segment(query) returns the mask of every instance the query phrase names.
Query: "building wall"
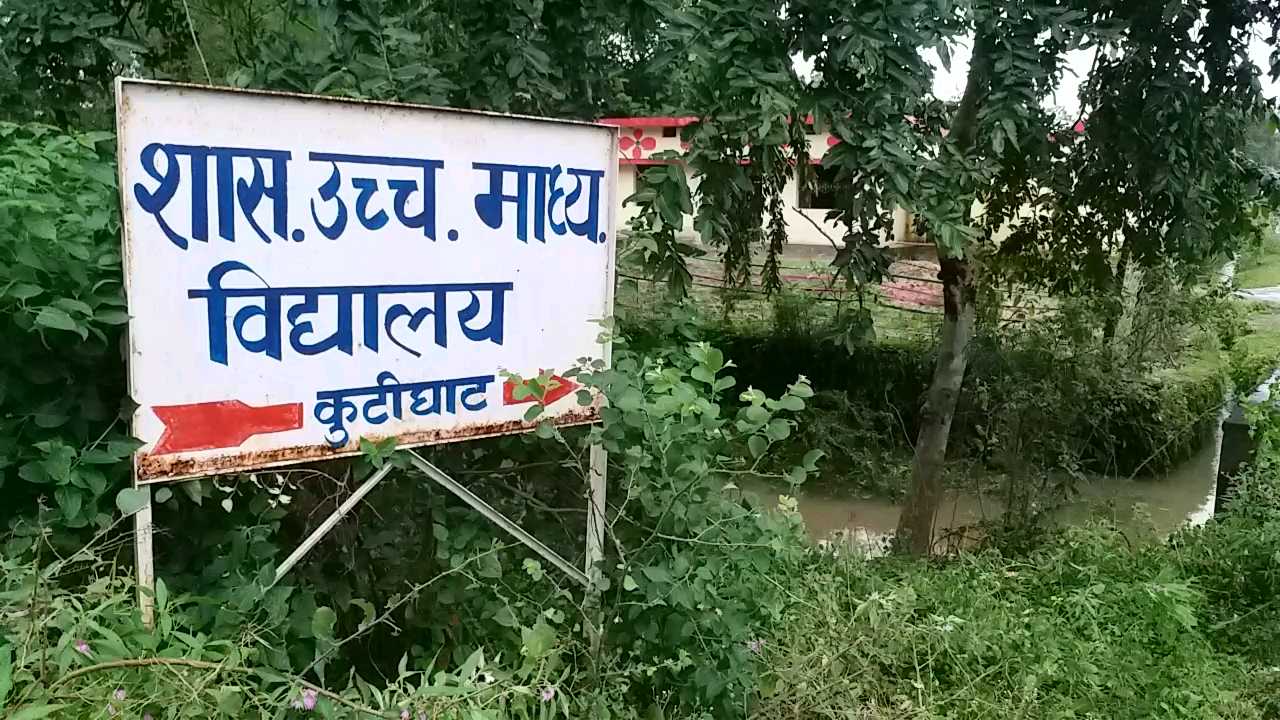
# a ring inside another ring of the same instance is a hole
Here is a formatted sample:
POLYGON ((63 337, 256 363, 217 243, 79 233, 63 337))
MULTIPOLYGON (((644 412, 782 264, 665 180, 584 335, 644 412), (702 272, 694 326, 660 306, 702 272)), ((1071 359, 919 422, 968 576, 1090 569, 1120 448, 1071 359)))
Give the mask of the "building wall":
MULTIPOLYGON (((692 122, 692 118, 615 118, 601 121, 620 126, 618 197, 620 203, 635 192, 637 177, 645 168, 672 161, 653 159, 654 154, 669 150, 681 152, 683 148, 678 136, 679 128, 692 122)), ((798 245, 830 246, 832 241, 839 242, 844 230, 839 224, 825 220, 827 209, 801 207, 799 183, 793 175, 784 188, 783 194, 789 242, 798 245)), ((816 162, 827 149, 839 141, 829 134, 808 135, 811 158, 816 162)), ((895 210, 893 241, 907 242, 909 229, 905 210, 895 210)), ((619 222, 624 225, 637 214, 637 206, 624 204, 619 209, 619 222)), ((691 218, 686 218, 684 234, 689 240, 696 237, 691 218)))

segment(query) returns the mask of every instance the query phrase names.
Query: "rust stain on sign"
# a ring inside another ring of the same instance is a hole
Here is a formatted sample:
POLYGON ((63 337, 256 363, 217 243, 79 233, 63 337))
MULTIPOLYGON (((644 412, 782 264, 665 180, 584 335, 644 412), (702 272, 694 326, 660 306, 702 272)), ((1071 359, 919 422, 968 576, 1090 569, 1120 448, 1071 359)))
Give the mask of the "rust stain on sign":
MULTIPOLYGON (((349 457, 360 454, 358 440, 336 449, 326 443, 202 458, 150 454, 138 456, 136 469, 139 485, 209 475, 249 471, 303 462, 349 457)), ((397 447, 411 447, 487 438, 533 430, 539 422, 512 421, 474 424, 388 435, 367 435, 363 438, 375 443, 394 436, 397 440, 397 447)), ((555 426, 562 427, 591 424, 599 421, 599 409, 593 406, 561 413, 550 420, 555 426)))

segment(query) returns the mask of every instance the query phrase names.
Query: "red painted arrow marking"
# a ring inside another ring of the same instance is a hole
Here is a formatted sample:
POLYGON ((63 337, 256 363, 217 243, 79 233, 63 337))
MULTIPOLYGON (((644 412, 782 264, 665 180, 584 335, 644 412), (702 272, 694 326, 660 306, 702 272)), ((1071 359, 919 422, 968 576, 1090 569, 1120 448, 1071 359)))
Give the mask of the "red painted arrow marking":
MULTIPOLYGON (((543 401, 544 405, 550 405, 570 394, 580 387, 574 382, 558 375, 553 375, 549 379, 559 384, 546 391, 543 401)), ((508 379, 503 386, 503 405, 511 405, 537 402, 538 398, 532 395, 520 400, 515 400, 514 391, 518 385, 514 380, 508 379)))
POLYGON ((165 425, 165 430, 152 451, 156 455, 196 450, 237 447, 252 435, 281 432, 303 427, 303 403, 292 403, 254 407, 237 400, 227 400, 168 406, 155 406, 151 409, 165 425))

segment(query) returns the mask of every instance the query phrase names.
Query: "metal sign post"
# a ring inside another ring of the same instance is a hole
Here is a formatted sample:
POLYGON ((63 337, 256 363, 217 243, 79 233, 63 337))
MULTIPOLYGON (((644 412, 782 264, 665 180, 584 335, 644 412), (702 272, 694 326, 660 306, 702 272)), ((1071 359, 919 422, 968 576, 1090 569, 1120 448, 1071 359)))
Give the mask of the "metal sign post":
MULTIPOLYGON (((533 430, 517 375, 577 366, 580 358, 609 359, 609 342, 599 336, 598 322, 612 315, 617 167, 617 127, 415 106, 120 79, 116 91, 125 286, 130 315, 128 338, 129 392, 136 405, 131 432, 143 443, 134 458, 137 486, 360 454, 360 440, 394 439, 401 449, 533 430)), ((562 426, 597 422, 603 399, 594 391, 584 398, 573 381, 559 377, 560 385, 542 398, 541 420, 562 426)), ((572 566, 436 469, 422 470, 584 585, 589 574, 572 566)), ((144 614, 154 581, 150 506, 136 516, 138 568, 144 614)), ((387 474, 372 476, 281 565, 282 577, 387 474)), ((588 570, 602 555, 603 474, 592 486, 592 529, 588 536, 588 570)))
POLYGON ((133 515, 138 601, 141 621, 145 628, 154 628, 154 596, 155 588, 152 507, 152 501, 149 493, 145 505, 133 515))
POLYGON ((605 523, 606 493, 607 454, 602 445, 597 444, 590 447, 590 462, 585 567, 589 582, 585 605, 585 624, 590 648, 593 656, 598 654, 603 633, 603 617, 600 611, 600 597, 606 528, 605 523))

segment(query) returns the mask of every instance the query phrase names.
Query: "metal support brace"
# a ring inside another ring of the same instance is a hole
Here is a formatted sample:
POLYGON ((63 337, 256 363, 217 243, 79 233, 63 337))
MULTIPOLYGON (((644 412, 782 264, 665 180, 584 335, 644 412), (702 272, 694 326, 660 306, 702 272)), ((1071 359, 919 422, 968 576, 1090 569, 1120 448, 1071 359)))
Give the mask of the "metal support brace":
POLYGON ((585 570, 589 580, 585 606, 586 612, 586 634, 592 654, 598 656, 603 630, 603 615, 600 608, 600 599, 603 574, 601 566, 604 558, 607 454, 602 445, 597 444, 590 447, 589 486, 585 563, 585 570))
POLYGON ((491 521, 525 544, 554 565, 574 580, 587 587, 592 585, 586 574, 576 568, 554 551, 443 472, 420 456, 415 450, 406 451, 411 463, 431 479, 462 500, 491 521))
POLYGON ((388 462, 380 468, 343 501, 338 508, 317 527, 276 569, 273 584, 277 583, 345 517, 372 489, 388 475, 394 467, 388 462))

